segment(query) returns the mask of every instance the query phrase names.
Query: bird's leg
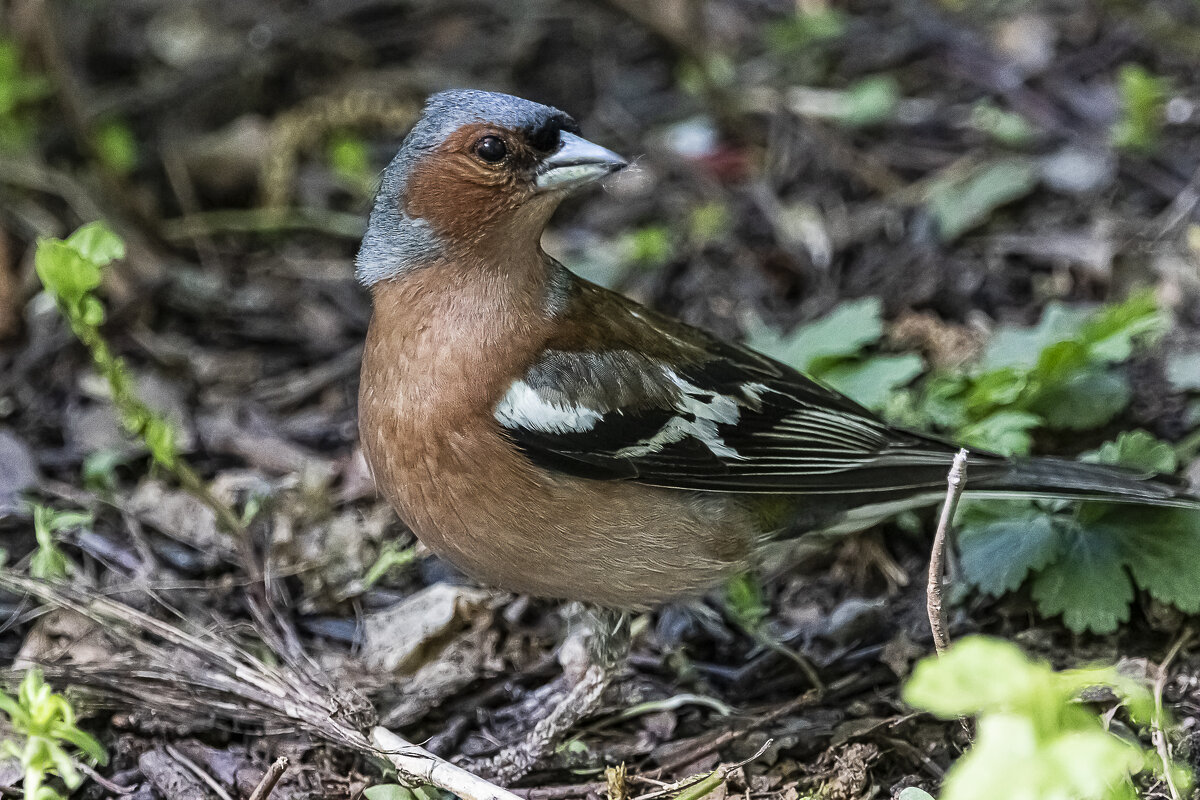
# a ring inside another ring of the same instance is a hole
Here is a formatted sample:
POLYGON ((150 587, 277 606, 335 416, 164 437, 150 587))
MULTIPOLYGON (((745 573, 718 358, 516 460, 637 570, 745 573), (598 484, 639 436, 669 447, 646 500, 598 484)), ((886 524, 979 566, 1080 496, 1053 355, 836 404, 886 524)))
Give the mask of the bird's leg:
MULTIPOLYGON (((552 699, 550 710, 521 741, 504 748, 485 765, 486 770, 504 783, 511 783, 531 771, 541 759, 545 758, 577 723, 596 710, 602 697, 628 652, 630 644, 630 621, 627 613, 593 607, 583 613, 590 630, 585 647, 586 656, 569 691, 552 699)), ((561 659, 570 673, 570 654, 561 659)), ((571 647, 571 636, 563 646, 571 647)))

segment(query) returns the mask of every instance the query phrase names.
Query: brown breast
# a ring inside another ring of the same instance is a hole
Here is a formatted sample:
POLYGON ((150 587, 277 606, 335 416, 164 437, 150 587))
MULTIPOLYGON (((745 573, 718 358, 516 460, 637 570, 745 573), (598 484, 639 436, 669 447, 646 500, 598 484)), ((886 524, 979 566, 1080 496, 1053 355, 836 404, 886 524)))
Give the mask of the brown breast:
POLYGON ((755 533, 750 512, 729 497, 661 489, 625 482, 596 481, 553 474, 535 466, 510 444, 491 414, 497 402, 550 335, 552 324, 544 310, 543 291, 468 264, 445 264, 428 267, 375 287, 375 308, 364 355, 360 393, 360 430, 363 448, 379 488, 424 544, 480 581, 516 592, 596 602, 617 607, 641 607, 702 591, 745 564, 755 533))

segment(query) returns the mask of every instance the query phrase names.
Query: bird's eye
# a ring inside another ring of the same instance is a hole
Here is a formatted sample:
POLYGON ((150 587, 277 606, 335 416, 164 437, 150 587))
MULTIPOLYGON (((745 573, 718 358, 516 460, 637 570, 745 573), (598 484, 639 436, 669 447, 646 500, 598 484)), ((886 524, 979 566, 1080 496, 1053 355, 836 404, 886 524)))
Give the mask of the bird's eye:
POLYGON ((507 154, 507 148, 505 144, 499 137, 493 135, 489 135, 481 138, 475 145, 475 153, 479 158, 488 163, 495 164, 503 160, 507 154))

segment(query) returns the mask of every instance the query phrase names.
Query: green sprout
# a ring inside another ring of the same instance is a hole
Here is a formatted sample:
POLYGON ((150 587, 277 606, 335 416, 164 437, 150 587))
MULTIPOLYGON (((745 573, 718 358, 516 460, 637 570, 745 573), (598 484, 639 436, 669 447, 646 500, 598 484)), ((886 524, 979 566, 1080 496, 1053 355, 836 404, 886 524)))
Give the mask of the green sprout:
POLYGON ((40 669, 30 669, 25 675, 19 686, 16 699, 0 691, 0 710, 5 713, 16 737, 0 742, 0 750, 18 760, 22 766, 24 797, 30 800, 63 800, 63 796, 52 787, 45 785, 47 778, 56 775, 72 791, 82 783, 82 777, 71 754, 65 745, 72 745, 92 761, 102 765, 107 763, 107 755, 97 740, 77 727, 75 712, 66 698, 54 692, 44 681, 40 669))
MULTIPOLYGON (((1131 720, 1136 724, 1162 723, 1155 719, 1155 703, 1147 687, 1109 667, 1056 672, 1047 664, 1029 659, 1013 643, 975 635, 958 641, 941 656, 929 657, 918 663, 902 694, 905 702, 947 720, 969 715, 978 718, 974 746, 948 771, 940 796, 942 800, 990 800, 1072 798, 1076 800, 1133 800, 1138 796, 1129 778, 1142 771, 1163 772, 1164 766, 1139 744, 1110 734, 1100 716, 1078 700, 1082 691, 1104 685, 1120 696, 1131 720)), ((1171 766, 1171 777, 1179 786, 1189 784, 1184 770, 1171 766)))
POLYGON ((34 520, 35 535, 38 547, 30 560, 30 575, 40 580, 64 579, 75 569, 74 565, 58 546, 55 535, 62 531, 91 525, 93 516, 87 512, 61 511, 37 504, 31 504, 34 520))
POLYGON ((103 221, 83 225, 65 240, 46 238, 38 241, 35 257, 35 269, 47 292, 51 295, 76 336, 89 351, 94 366, 108 384, 112 401, 124 429, 144 443, 155 463, 172 474, 183 488, 214 511, 222 527, 231 534, 244 538, 246 525, 229 506, 215 498, 201 479, 179 454, 175 429, 167 419, 147 406, 136 394, 133 378, 124 360, 114 354, 100 330, 106 316, 104 306, 95 293, 101 284, 103 268, 125 256, 125 243, 103 221))

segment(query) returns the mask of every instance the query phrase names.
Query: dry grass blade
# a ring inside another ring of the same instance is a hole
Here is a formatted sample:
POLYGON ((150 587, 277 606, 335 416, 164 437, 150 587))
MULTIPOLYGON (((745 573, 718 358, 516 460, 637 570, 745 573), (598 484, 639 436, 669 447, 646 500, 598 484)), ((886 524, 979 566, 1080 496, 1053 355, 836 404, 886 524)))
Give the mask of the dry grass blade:
MULTIPOLYGON (((121 704, 170 714, 193 713, 202 706, 214 717, 263 728, 298 730, 327 742, 391 764, 405 781, 418 785, 429 783, 468 800, 517 800, 516 796, 410 743, 383 728, 375 728, 369 738, 345 709, 371 708, 357 693, 333 690, 321 684, 315 675, 269 665, 242 647, 208 631, 192 633, 122 603, 72 587, 47 583, 0 570, 0 590, 32 596, 49 605, 71 610, 103 626, 109 634, 129 649, 122 657, 103 665, 46 666, 47 673, 98 693, 101 697, 121 704)), ((362 714, 359 719, 373 719, 373 715, 362 714)))

